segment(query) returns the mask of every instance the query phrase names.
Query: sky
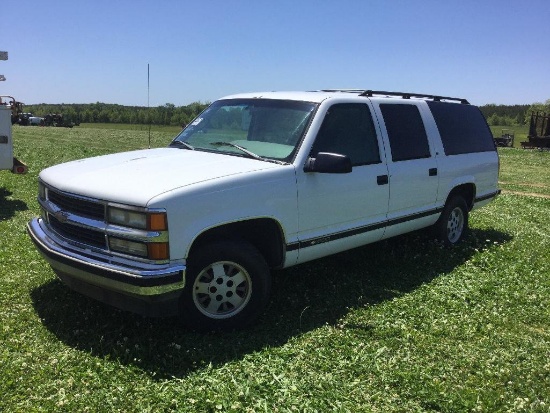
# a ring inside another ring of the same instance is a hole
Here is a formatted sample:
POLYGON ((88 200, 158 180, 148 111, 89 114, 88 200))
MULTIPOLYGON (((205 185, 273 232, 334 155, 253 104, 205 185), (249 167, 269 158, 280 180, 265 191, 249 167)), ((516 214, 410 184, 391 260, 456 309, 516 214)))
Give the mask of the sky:
POLYGON ((528 104, 550 100, 550 2, 546 0, 395 0, 271 0, 208 0, 196 1, 149 0, 31 0, 22 2, 2 0, 0 18, 3 35, 0 39, 0 51, 8 51, 8 61, 0 61, 0 72, 7 80, 0 83, 0 95, 10 95, 27 104, 50 103, 112 103, 135 106, 184 105, 194 102, 209 102, 226 95, 243 92, 350 88, 422 93, 465 98, 474 104, 528 104))

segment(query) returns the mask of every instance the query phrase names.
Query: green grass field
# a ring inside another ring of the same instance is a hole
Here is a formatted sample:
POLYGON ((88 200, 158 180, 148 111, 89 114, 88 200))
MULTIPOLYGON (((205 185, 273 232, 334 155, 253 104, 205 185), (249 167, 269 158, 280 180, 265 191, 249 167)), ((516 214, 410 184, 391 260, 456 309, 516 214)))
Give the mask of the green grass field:
MULTIPOLYGON (((463 244, 450 251, 421 233, 399 237, 275 273, 271 303, 258 324, 243 332, 201 335, 183 330, 174 318, 152 319, 122 312, 65 289, 33 247, 25 231, 25 223, 39 212, 35 198, 39 170, 59 162, 148 146, 148 130, 80 127, 71 129, 14 127, 15 155, 29 165, 29 174, 20 176, 0 171, 0 412, 166 412, 170 411, 209 412, 430 412, 549 412, 550 404, 550 153, 508 148, 500 150, 503 194, 494 202, 470 215, 471 232, 463 244)), ((167 145, 177 131, 151 130, 153 147, 167 145)))

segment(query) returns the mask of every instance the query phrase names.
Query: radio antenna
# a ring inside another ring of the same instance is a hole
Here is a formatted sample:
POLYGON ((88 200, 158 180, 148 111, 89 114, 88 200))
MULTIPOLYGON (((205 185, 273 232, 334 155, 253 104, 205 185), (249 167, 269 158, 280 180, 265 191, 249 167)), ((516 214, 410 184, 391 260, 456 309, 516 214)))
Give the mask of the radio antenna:
POLYGON ((148 130, 148 149, 152 148, 151 147, 151 128, 150 107, 149 103, 150 99, 150 79, 149 64, 148 62, 147 69, 147 111, 149 123, 148 130))

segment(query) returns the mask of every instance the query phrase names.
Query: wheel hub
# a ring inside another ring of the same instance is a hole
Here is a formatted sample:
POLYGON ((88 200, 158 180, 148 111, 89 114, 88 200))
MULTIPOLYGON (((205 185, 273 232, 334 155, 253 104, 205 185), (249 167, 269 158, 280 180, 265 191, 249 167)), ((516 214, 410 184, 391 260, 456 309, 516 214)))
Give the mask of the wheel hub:
POLYGON ((251 279, 249 274, 244 268, 233 262, 216 262, 203 269, 197 278, 193 286, 193 300, 197 308, 205 315, 211 318, 225 318, 232 317, 243 309, 249 301, 251 294, 251 279))
POLYGON ((447 233, 449 242, 453 243, 457 242, 461 235, 463 231, 464 223, 464 217, 463 213, 461 209, 457 207, 451 213, 448 220, 447 225, 447 233))

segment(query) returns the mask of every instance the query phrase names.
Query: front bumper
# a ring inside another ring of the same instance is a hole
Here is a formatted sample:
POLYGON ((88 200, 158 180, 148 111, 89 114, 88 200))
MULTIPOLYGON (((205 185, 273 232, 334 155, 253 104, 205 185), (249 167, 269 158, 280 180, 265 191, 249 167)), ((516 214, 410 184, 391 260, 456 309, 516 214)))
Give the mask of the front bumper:
POLYGON ((179 263, 155 266, 142 264, 137 262, 131 264, 114 261, 114 257, 106 256, 102 257, 87 251, 68 248, 49 234, 41 218, 36 218, 27 223, 27 230, 34 244, 61 280, 71 288, 95 299, 125 310, 148 315, 159 316, 174 315, 177 311, 177 302, 185 283, 185 265, 179 263))

